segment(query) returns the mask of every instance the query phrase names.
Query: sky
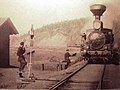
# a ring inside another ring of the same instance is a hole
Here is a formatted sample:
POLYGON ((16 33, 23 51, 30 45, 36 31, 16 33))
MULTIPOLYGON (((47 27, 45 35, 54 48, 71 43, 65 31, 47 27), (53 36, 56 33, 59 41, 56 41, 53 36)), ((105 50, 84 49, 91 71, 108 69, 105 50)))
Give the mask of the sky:
POLYGON ((108 3, 112 1, 110 0, 0 0, 0 17, 9 17, 11 19, 19 33, 20 34, 24 34, 28 32, 31 28, 32 23, 34 27, 34 29, 36 29, 49 24, 66 20, 77 19, 84 17, 92 17, 92 13, 90 13, 89 8, 89 6, 96 3, 101 4, 108 3))

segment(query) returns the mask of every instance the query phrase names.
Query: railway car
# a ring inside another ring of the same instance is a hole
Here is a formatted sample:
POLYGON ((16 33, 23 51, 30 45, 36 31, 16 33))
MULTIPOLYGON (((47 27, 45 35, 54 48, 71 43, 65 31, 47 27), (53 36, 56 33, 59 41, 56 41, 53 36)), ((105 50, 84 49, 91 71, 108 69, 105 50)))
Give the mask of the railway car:
POLYGON ((114 35, 112 31, 112 29, 105 28, 103 27, 103 23, 100 19, 100 18, 102 15, 106 10, 106 6, 104 5, 99 4, 95 4, 95 5, 90 6, 90 10, 93 14, 95 16, 95 20, 93 22, 93 29, 88 29, 86 32, 86 39, 84 39, 85 41, 84 40, 84 45, 82 45, 82 51, 81 49, 82 58, 83 56, 86 61, 87 59, 89 63, 113 63, 117 64, 118 63, 117 60, 118 55, 117 55, 116 51, 113 50, 114 40, 114 35))

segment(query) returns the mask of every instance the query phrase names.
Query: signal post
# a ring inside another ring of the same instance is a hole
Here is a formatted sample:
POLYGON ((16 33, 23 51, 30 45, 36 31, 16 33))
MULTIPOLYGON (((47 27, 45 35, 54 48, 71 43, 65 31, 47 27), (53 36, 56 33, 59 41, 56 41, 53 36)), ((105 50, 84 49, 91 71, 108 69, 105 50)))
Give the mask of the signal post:
POLYGON ((31 75, 35 76, 33 75, 35 74, 31 73, 32 61, 32 52, 34 41, 33 42, 34 34, 33 25, 31 26, 30 35, 30 60, 28 64, 28 74, 27 78, 31 78, 31 75))

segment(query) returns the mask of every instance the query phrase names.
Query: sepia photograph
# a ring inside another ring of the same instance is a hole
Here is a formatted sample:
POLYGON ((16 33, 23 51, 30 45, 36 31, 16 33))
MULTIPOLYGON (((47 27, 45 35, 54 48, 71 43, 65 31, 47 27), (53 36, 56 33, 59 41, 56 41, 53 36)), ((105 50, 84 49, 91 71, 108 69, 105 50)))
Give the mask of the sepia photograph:
POLYGON ((120 90, 120 36, 120 1, 118 0, 0 0, 0 89, 8 89, 15 90, 19 89, 38 90, 120 90))

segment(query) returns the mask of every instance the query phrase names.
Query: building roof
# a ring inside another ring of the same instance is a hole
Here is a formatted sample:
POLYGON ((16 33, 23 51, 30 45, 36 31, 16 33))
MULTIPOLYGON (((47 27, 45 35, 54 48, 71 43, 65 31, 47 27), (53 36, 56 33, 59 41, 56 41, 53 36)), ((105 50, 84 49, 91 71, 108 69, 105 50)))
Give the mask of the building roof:
POLYGON ((8 24, 11 29, 10 30, 10 34, 18 34, 18 32, 14 25, 10 19, 11 18, 0 18, 0 28, 5 24, 7 23, 7 26, 8 24))
POLYGON ((0 27, 5 21, 9 18, 0 18, 0 27))

